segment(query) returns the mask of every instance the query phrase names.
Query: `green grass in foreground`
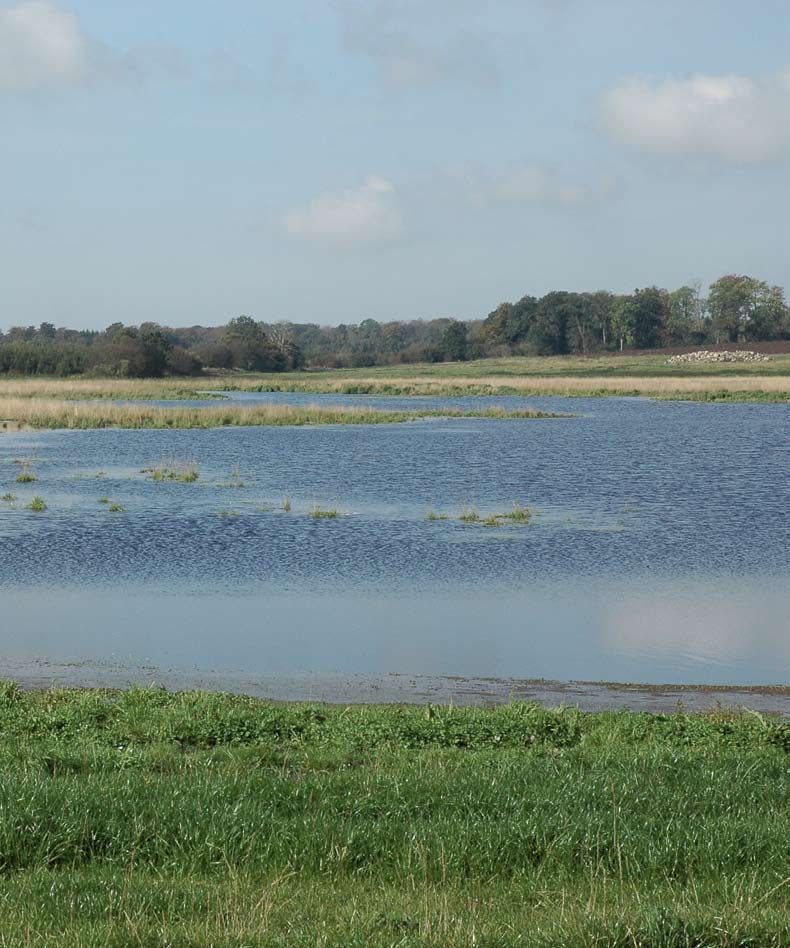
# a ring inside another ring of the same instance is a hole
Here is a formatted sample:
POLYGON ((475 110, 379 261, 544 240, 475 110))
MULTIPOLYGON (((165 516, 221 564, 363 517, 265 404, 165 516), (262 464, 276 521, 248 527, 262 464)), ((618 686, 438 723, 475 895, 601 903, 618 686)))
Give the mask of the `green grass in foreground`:
POLYGON ((516 946, 641 946, 647 948, 790 945, 787 880, 790 815, 787 778, 790 725, 749 713, 704 715, 593 714, 516 704, 492 710, 276 705, 241 697, 160 691, 22 693, 7 684, 0 696, 0 945, 137 946, 516 946))

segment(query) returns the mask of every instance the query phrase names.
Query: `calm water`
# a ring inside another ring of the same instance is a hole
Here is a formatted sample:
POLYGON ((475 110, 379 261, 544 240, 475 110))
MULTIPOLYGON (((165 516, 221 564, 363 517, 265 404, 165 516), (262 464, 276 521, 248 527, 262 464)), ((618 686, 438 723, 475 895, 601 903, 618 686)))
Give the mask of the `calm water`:
MULTIPOLYGON (((91 660, 252 676, 406 674, 733 684, 786 684, 790 679, 790 406, 663 403, 644 400, 535 398, 529 405, 578 415, 562 420, 429 420, 400 425, 162 431, 34 432, 0 436, 0 494, 10 490, 18 500, 0 503, 0 650, 7 663, 43 659, 58 663, 91 660), (463 505, 474 505, 481 516, 511 510, 515 501, 539 511, 532 525, 490 529, 457 521, 463 505), (193 484, 154 482, 140 471, 167 459, 196 460, 201 477, 193 484), (15 459, 31 458, 39 483, 18 486, 15 459), (344 517, 317 522, 306 515, 314 505, 337 508, 344 517), (23 508, 33 495, 43 496, 50 509, 39 515, 23 508), (259 510, 291 496, 292 512, 259 510), (105 496, 124 505, 126 512, 112 513, 98 499, 105 496), (427 522, 429 510, 450 514, 448 521, 427 522)), ((523 406, 521 399, 406 399, 262 394, 237 399, 399 407, 523 406)))

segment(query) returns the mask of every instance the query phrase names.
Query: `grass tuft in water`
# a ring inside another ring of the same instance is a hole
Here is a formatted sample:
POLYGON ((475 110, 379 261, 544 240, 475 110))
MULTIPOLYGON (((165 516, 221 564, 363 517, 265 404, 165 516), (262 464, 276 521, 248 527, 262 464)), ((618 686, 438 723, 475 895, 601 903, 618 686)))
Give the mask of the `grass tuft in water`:
POLYGON ((104 496, 99 498, 97 502, 100 504, 109 504, 110 502, 110 498, 106 496, 104 496))
POLYGON ((2 496, 2 501, 9 503, 15 502, 17 498, 15 494, 7 493, 2 496))
POLYGON ((340 516, 339 511, 335 508, 331 508, 327 509, 315 506, 310 512, 309 516, 314 519, 336 519, 340 516))
POLYGON ((199 476, 198 466, 196 462, 190 461, 169 460, 160 462, 160 464, 150 468, 143 469, 142 473, 149 473, 154 481, 176 481, 186 483, 192 483, 197 481, 199 476))
POLYGON ((118 502, 114 502, 109 505, 108 510, 110 512, 125 512, 126 508, 118 502))
POLYGON ((458 519, 465 523, 476 523, 480 522, 481 518, 477 511, 474 507, 464 506, 464 507, 458 519))
POLYGON ((38 481, 38 477, 33 472, 26 468, 24 468, 18 475, 16 478, 16 482, 22 484, 34 483, 34 482, 38 481))
POLYGON ((497 517, 517 523, 527 524, 531 521, 533 514, 532 510, 530 508, 515 504, 513 510, 509 512, 497 515, 497 517))
POLYGON ((27 506, 27 510, 28 509, 35 512, 42 512, 48 509, 46 504, 44 500, 39 496, 35 496, 30 502, 27 506))
POLYGON ((434 511, 429 511, 426 518, 427 520, 432 522, 439 521, 448 520, 449 518, 447 514, 438 513, 434 511))

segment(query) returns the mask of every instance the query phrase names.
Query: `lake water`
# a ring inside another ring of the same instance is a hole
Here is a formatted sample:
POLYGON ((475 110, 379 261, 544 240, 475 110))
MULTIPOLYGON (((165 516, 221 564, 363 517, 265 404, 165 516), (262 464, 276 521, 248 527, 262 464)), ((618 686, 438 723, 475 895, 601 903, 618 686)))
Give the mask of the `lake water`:
MULTIPOLYGON (((790 672, 790 407, 598 399, 533 398, 528 405, 577 416, 553 420, 432 419, 399 425, 159 431, 24 432, 0 436, 0 488, 18 499, 0 502, 0 651, 8 668, 31 662, 76 663, 286 680, 340 676, 410 675, 670 683, 788 684, 790 672), (536 510, 532 524, 490 528, 457 520, 466 504, 484 516, 513 509, 514 502, 536 510), (195 460, 200 473, 197 483, 156 482, 140 471, 168 459, 195 460), (28 458, 39 482, 17 485, 18 460, 28 458), (315 506, 340 510, 339 519, 316 520, 307 515, 315 506), (24 508, 34 494, 43 497, 49 509, 38 514, 24 508), (126 511, 111 513, 101 497, 120 503, 126 511), (259 509, 280 504, 290 496, 292 511, 259 509), (451 519, 429 522, 428 511, 448 514, 451 519)), ((413 399, 268 394, 235 396, 238 400, 392 407, 524 407, 522 398, 413 399)))

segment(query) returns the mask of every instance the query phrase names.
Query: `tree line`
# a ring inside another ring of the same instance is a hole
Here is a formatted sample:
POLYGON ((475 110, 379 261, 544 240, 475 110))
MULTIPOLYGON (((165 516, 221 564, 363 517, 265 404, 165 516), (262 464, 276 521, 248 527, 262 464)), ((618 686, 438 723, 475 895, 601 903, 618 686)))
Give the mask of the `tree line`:
POLYGON ((715 281, 704 298, 698 286, 684 286, 672 291, 652 286, 629 293, 553 291, 539 298, 527 295, 515 302, 503 302, 484 318, 464 321, 449 318, 385 322, 367 318, 358 324, 329 327, 312 323, 262 322, 244 314, 219 327, 168 328, 148 321, 137 327, 114 323, 101 332, 64 329, 45 322, 38 327, 15 327, 0 335, 0 374, 57 375, 89 374, 134 377, 199 374, 204 368, 251 371, 284 371, 310 367, 343 368, 418 362, 460 361, 491 356, 586 354, 633 349, 790 339, 790 314, 782 288, 748 276, 730 274, 715 281))

